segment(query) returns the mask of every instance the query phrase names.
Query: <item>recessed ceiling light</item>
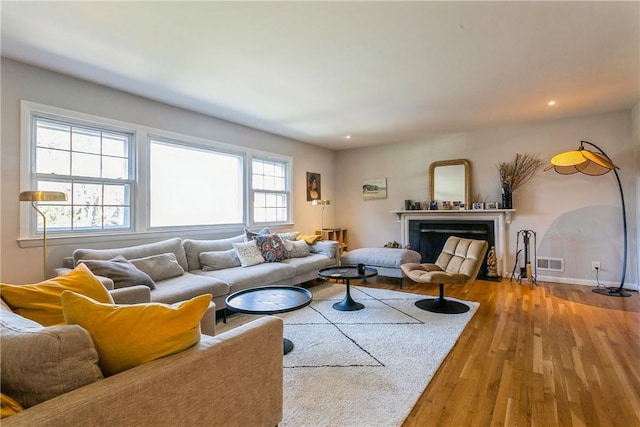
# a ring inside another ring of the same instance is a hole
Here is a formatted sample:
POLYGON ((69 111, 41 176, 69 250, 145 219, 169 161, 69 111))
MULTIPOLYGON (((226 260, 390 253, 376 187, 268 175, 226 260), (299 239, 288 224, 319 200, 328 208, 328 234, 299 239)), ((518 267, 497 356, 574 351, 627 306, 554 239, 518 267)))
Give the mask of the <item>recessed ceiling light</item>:
POLYGON ((548 102, 548 106, 553 106, 557 103, 556 102, 555 100, 551 100, 548 102))
POLYGON ((351 135, 346 135, 342 138, 347 139, 351 139, 351 135))

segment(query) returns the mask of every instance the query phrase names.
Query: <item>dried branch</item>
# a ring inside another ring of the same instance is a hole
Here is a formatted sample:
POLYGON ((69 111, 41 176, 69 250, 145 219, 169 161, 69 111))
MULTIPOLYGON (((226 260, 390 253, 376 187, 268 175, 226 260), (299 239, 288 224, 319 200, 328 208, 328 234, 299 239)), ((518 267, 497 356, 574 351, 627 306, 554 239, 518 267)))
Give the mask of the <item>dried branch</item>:
POLYGON ((526 153, 524 154, 517 153, 515 159, 511 162, 501 162, 496 166, 499 172, 500 181, 503 188, 510 188, 511 192, 514 192, 523 186, 532 179, 536 172, 542 165, 542 161, 537 157, 531 154, 526 153))

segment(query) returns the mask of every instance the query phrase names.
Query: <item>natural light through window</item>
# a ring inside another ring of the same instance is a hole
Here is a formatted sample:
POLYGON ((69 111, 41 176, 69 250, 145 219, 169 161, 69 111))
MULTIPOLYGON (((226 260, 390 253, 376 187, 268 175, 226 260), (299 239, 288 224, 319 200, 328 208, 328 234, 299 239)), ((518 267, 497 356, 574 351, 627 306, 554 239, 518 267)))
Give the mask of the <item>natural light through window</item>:
POLYGON ((286 222, 289 218, 289 198, 287 172, 287 162, 267 159, 254 158, 252 164, 253 213, 253 221, 256 223, 263 223, 286 222))
MULTIPOLYGON (((64 202, 40 204, 48 219, 48 231, 70 231, 120 229, 128 229, 130 225, 130 217, 132 174, 130 163, 132 134, 91 127, 47 118, 35 117, 34 122, 36 185, 38 190, 65 192, 69 201, 64 202)), ((38 217, 37 232, 42 230, 41 219, 38 217)))
POLYGON ((212 225, 243 224, 243 156, 153 139, 150 144, 150 227, 157 227, 212 225))

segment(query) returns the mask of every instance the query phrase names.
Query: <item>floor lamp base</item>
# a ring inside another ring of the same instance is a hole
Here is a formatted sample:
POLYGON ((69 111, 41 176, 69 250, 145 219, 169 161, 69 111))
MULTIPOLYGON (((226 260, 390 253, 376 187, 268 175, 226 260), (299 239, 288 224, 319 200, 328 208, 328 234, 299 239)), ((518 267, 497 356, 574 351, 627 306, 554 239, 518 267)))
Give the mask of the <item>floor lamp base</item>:
POLYGON ((602 295, 617 297, 630 297, 631 295, 630 293, 625 291, 624 289, 618 288, 608 287, 604 287, 606 288, 601 288, 593 289, 592 292, 602 295))

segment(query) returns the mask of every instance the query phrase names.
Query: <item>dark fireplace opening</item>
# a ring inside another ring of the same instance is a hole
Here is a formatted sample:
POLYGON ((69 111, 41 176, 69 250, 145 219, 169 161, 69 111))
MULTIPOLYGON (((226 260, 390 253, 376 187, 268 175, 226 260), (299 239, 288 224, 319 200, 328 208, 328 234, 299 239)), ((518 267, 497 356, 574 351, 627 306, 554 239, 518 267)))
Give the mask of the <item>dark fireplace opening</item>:
MULTIPOLYGON (((451 236, 479 240, 486 240, 490 247, 495 245, 495 233, 493 221, 474 220, 409 220, 409 242, 412 249, 420 253, 422 263, 433 263, 441 252, 447 239, 451 236)), ((477 278, 488 279, 487 274, 486 255, 477 278)))

